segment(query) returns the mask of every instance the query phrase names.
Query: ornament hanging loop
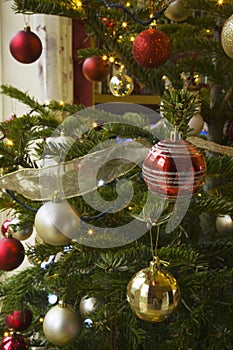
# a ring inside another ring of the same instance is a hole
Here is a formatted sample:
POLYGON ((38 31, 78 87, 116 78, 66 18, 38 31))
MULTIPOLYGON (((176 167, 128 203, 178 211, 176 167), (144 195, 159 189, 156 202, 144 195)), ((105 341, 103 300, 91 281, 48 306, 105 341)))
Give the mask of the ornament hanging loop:
POLYGON ((29 22, 30 15, 27 15, 26 17, 25 13, 23 17, 24 19, 24 27, 25 29, 29 27, 30 27, 30 20, 29 22))
POLYGON ((170 134, 170 141, 173 142, 177 140, 181 140, 182 138, 182 133, 179 131, 178 130, 176 125, 174 128, 175 129, 171 131, 170 134))

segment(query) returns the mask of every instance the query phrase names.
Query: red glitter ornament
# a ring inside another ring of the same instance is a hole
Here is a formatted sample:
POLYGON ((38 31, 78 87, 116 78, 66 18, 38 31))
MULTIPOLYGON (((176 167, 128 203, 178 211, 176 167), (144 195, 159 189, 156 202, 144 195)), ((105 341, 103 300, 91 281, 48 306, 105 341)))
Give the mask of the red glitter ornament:
POLYGON ((206 174, 206 164, 203 156, 196 146, 187 141, 181 140, 176 140, 172 141, 168 140, 164 140, 159 142, 153 146, 143 164, 142 170, 144 179, 147 184, 149 189, 159 197, 170 200, 174 200, 178 197, 181 198, 185 198, 197 192, 200 187, 204 182, 206 174))
POLYGON ((24 248, 21 242, 18 240, 14 238, 5 238, 5 237, 0 239, 0 269, 6 271, 10 271, 15 269, 19 266, 20 266, 24 259, 24 248))
POLYGON ((169 57, 170 53, 170 43, 169 39, 166 34, 159 30, 150 28, 138 34, 133 43, 133 56, 135 60, 141 67, 148 68, 157 68, 164 64, 169 57))
POLYGON ((87 58, 83 63, 82 69, 83 73, 83 74, 87 80, 94 82, 100 82, 104 80, 106 78, 110 71, 110 66, 108 60, 103 60, 103 58, 98 56, 92 56, 94 57, 87 58))
POLYGON ((0 350, 25 350, 29 349, 29 346, 27 342, 25 337, 20 334, 12 334, 14 335, 7 336, 3 339, 0 345, 0 350))
POLYGON ((13 315, 9 314, 6 314, 5 317, 5 322, 7 327, 16 331, 23 331, 29 327, 32 321, 33 317, 32 311, 28 308, 25 308, 25 309, 18 311, 20 310, 15 310, 13 313, 13 315))
POLYGON ((12 55, 16 60, 22 63, 27 64, 35 62, 40 56, 42 52, 42 44, 40 39, 36 34, 32 32, 30 26, 25 26, 24 30, 18 31, 13 37, 10 42, 9 48, 12 55))

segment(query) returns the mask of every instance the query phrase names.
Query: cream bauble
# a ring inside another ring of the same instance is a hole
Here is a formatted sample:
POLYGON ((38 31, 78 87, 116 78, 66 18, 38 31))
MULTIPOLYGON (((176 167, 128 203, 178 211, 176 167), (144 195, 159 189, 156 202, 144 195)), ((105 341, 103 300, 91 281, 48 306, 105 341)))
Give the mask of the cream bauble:
POLYGON ((232 235, 233 233, 233 221, 230 215, 227 215, 223 216, 218 216, 216 219, 216 227, 218 232, 222 235, 232 235))
POLYGON ((195 136, 199 134, 203 129, 204 125, 204 120, 200 113, 196 114, 190 119, 190 120, 188 124, 190 131, 187 132, 188 136, 195 136))
POLYGON ((37 234, 45 243, 56 246, 65 245, 70 244, 71 240, 77 238, 80 226, 80 219, 74 208, 66 201, 57 201, 59 202, 48 201, 40 207, 36 214, 35 219, 35 227, 37 234))
POLYGON ((182 0, 176 0, 169 4, 169 5, 165 11, 164 14, 169 20, 177 22, 181 22, 187 19, 189 15, 189 11, 184 6, 182 0))
POLYGON ((96 311, 101 308, 101 307, 104 303, 104 302, 103 298, 91 297, 83 297, 80 302, 79 307, 80 314, 82 317, 89 316, 96 311))
POLYGON ((226 21, 223 26, 221 33, 221 41, 222 47, 226 54, 232 59, 233 59, 233 19, 233 15, 231 15, 226 21))
POLYGON ((81 332, 82 322, 80 314, 69 306, 59 304, 51 308, 47 313, 44 318, 43 325, 43 331, 46 338, 49 342, 55 345, 60 346, 65 346, 75 341, 79 336, 81 332))

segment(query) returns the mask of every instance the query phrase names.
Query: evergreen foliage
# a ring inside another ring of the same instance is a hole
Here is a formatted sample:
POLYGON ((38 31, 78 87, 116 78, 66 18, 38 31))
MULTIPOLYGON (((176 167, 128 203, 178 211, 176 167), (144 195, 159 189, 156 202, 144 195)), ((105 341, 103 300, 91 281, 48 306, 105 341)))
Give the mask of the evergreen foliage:
MULTIPOLYGON (((31 264, 29 268, 2 280, 0 291, 2 306, 0 318, 0 335, 5 331, 4 315, 27 305, 33 310, 34 322, 24 333, 26 337, 31 339, 31 345, 42 345, 46 349, 61 349, 45 341, 40 320, 52 306, 48 303, 48 294, 54 294, 78 310, 81 299, 85 296, 104 298, 104 305, 91 315, 92 327, 84 326, 80 336, 74 343, 61 348, 65 350, 81 349, 116 350, 231 350, 233 342, 233 311, 232 292, 233 270, 233 235, 220 235, 215 226, 216 217, 220 215, 233 215, 233 159, 224 153, 201 150, 206 160, 207 168, 207 181, 192 198, 188 210, 183 219, 172 232, 167 232, 166 227, 175 209, 174 203, 162 200, 152 194, 150 205, 145 206, 149 191, 142 177, 140 164, 134 164, 112 181, 99 187, 92 197, 93 202, 98 203, 98 195, 111 203, 116 199, 120 180, 130 180, 134 193, 127 206, 117 211, 100 211, 88 204, 80 194, 66 200, 76 209, 82 221, 103 228, 100 237, 93 232, 87 232, 86 226, 81 226, 79 235, 81 242, 73 241, 66 246, 52 246, 39 241, 34 245, 27 246, 26 253, 31 264), (158 254, 165 269, 175 277, 179 285, 181 298, 178 307, 163 323, 152 323, 141 320, 132 312, 126 298, 127 283, 135 273, 148 266, 151 259, 151 238, 155 240, 159 228, 158 254), (105 248, 105 243, 109 238, 106 229, 121 226, 134 220, 151 225, 151 234, 148 228, 143 236, 126 244, 120 233, 115 238, 116 248, 105 248), (88 246, 88 234, 92 234, 97 247, 88 246), (158 210, 162 210, 159 219, 153 223, 153 215, 158 210)), ((233 141, 223 134, 224 123, 232 117, 233 103, 233 61, 223 51, 219 37, 223 23, 233 12, 233 3, 229 1, 220 6, 213 0, 183 0, 183 4, 193 12, 185 22, 177 23, 169 21, 163 14, 157 21, 158 28, 166 33, 171 40, 172 52, 170 59, 158 69, 142 69, 133 58, 129 36, 140 32, 146 28, 130 18, 127 33, 122 30, 121 23, 123 19, 122 12, 116 9, 107 9, 102 1, 85 1, 81 9, 76 6, 75 1, 65 0, 14 0, 14 13, 41 13, 85 20, 87 33, 95 40, 102 43, 101 47, 80 50, 77 54, 80 60, 97 54, 110 53, 126 67, 128 71, 140 81, 151 95, 158 94, 162 96, 164 115, 173 125, 179 126, 184 133, 188 132, 187 122, 201 104, 201 113, 208 127, 208 135, 200 136, 204 139, 231 146, 233 141), (201 83, 192 93, 183 86, 181 75, 184 71, 191 78, 195 72, 208 80, 208 88, 201 83), (115 35, 111 34, 100 19, 104 17, 116 21, 115 35), (166 90, 162 79, 165 74, 173 84, 171 90, 166 90)), ((85 106, 65 104, 61 106, 57 101, 51 101, 49 105, 42 105, 27 93, 10 86, 2 85, 2 93, 23 103, 30 108, 31 112, 1 123, 0 128, 3 135, 0 144, 0 166, 3 175, 13 173, 21 168, 38 169, 46 147, 47 155, 63 154, 63 162, 72 161, 85 156, 96 147, 101 150, 100 143, 112 147, 117 137, 122 139, 131 138, 148 148, 152 147, 158 140, 142 122, 141 115, 127 114, 119 116, 109 113, 107 122, 100 126, 93 126, 86 130, 82 123, 85 113, 85 106), (66 124, 66 117, 79 114, 81 110, 80 119, 74 119, 72 129, 75 142, 68 149, 55 140, 60 133, 71 129, 66 124), (125 123, 132 118, 139 127, 125 123), (54 137, 54 141, 45 143, 50 136, 54 137), (13 141, 10 147, 6 139, 13 141), (61 127, 61 114, 64 121, 61 127)), ((36 213, 43 203, 30 200, 21 193, 14 193, 2 189, 0 199, 0 210, 7 210, 20 218, 20 228, 33 224, 36 213)), ((133 0, 130 10, 142 20, 148 19, 148 6, 140 7, 133 0)), ((160 11, 164 1, 154 1, 154 11, 160 11)), ((109 164, 101 172, 110 171, 113 166, 109 164)), ((102 112, 95 110, 96 121, 102 112)))

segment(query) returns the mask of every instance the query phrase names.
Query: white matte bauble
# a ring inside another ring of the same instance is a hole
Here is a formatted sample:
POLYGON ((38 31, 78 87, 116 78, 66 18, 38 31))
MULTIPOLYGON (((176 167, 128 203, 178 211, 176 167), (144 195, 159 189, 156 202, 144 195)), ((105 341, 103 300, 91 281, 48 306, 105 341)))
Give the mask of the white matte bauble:
POLYGON ((71 244, 70 243, 71 240, 77 238, 80 226, 80 219, 77 213, 73 207, 66 201, 57 201, 59 202, 48 201, 40 207, 36 214, 35 219, 35 227, 37 234, 45 243, 56 246, 71 244))
POLYGON ((82 317, 89 316, 94 312, 98 310, 104 304, 104 300, 102 298, 90 297, 83 297, 80 302, 79 309, 80 313, 82 317))
POLYGON ((60 346, 65 346, 75 341, 79 336, 81 332, 82 322, 80 314, 69 306, 60 305, 56 305, 50 309, 47 313, 44 318, 43 325, 43 331, 46 338, 49 342, 55 345, 60 346))
POLYGON ((233 221, 230 215, 227 215, 223 216, 218 216, 216 219, 216 227, 218 232, 223 235, 232 235, 233 233, 233 221))
POLYGON ((200 113, 196 114, 190 119, 188 125, 191 130, 186 133, 190 136, 195 136, 199 134, 202 130, 204 126, 204 120, 200 113))
POLYGON ((189 11, 184 7, 182 0, 176 0, 169 4, 169 5, 165 11, 164 14, 169 20, 177 22, 181 22, 187 19, 189 15, 189 11))
POLYGON ((131 94, 134 88, 134 84, 133 79, 129 76, 125 74, 121 73, 119 73, 111 78, 110 81, 110 85, 109 83, 110 92, 114 95, 112 96, 121 97, 127 96, 131 94))
POLYGON ((221 34, 221 41, 222 47, 226 54, 232 59, 233 59, 233 39, 232 41, 233 35, 233 15, 231 15, 226 21, 223 26, 221 34))

